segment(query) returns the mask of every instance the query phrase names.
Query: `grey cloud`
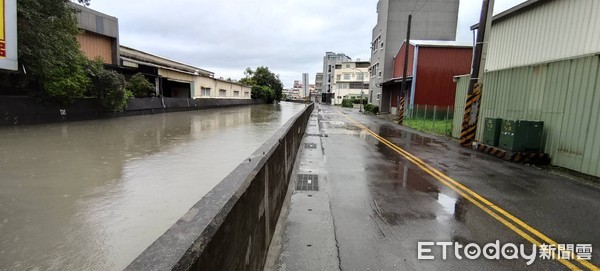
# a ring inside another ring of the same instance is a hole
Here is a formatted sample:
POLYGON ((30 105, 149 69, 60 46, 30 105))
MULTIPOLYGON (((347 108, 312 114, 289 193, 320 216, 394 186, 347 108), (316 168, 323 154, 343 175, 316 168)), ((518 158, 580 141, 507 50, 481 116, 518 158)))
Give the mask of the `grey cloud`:
MULTIPOLYGON (((309 72, 311 80, 314 80, 314 74, 322 69, 322 57, 326 51, 343 52, 355 59, 369 60, 370 53, 371 32, 376 23, 377 17, 376 8, 377 0, 241 0, 207 1, 177 0, 168 2, 156 0, 134 1, 100 0, 92 0, 91 8, 119 18, 121 44, 193 65, 216 72, 219 77, 241 78, 246 67, 268 66, 273 72, 280 74, 283 83, 288 87, 296 80, 300 80, 302 72, 309 72)), ((481 0, 462 0, 459 22, 459 39, 470 39, 468 28, 477 16, 480 8, 481 0)), ((523 0, 497 0, 507 6, 523 0)))

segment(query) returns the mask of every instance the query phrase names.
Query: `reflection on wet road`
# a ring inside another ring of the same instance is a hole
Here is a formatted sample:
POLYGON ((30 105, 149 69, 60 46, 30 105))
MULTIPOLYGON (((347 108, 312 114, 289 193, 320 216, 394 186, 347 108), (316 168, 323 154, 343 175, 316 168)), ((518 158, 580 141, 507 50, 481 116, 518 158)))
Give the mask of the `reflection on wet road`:
MULTIPOLYGON (((329 195, 338 243, 341 269, 354 270, 457 270, 505 270, 526 269, 541 270, 569 268, 573 266, 586 267, 585 263, 575 261, 564 263, 553 260, 538 260, 531 266, 527 266, 524 259, 499 261, 482 260, 461 260, 451 257, 446 261, 426 261, 417 259, 417 241, 473 243, 484 244, 496 242, 532 245, 525 237, 501 221, 506 221, 540 241, 545 240, 525 227, 529 225, 562 244, 593 244, 600 247, 600 233, 596 231, 600 226, 600 218, 598 214, 600 191, 597 187, 580 185, 572 181, 528 166, 512 164, 465 149, 450 141, 408 131, 376 117, 361 115, 351 110, 319 106, 320 133, 328 135, 322 138, 325 153, 329 195), (507 210, 507 215, 492 216, 485 208, 499 214, 495 205, 481 207, 471 201, 475 197, 439 175, 446 175, 507 210), (391 148, 389 144, 400 147, 441 173, 429 173, 397 150, 391 148), (360 128, 351 119, 355 119, 375 134, 360 128), (519 217, 528 224, 523 226, 510 217, 519 217)), ((597 265, 600 254, 595 251, 591 263, 597 265)), ((442 255, 434 248, 433 254, 442 255)))
POLYGON ((279 105, 264 105, 155 115, 104 120, 57 124, 0 128, 0 270, 121 270, 178 219, 195 203, 305 105, 283 103, 279 105))

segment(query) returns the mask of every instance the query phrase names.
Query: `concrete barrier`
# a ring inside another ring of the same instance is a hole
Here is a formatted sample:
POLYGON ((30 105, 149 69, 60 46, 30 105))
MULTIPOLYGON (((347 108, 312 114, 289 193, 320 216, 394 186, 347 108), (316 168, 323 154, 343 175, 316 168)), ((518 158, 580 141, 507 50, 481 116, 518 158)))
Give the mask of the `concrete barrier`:
POLYGON ((290 120, 248 158, 199 201, 182 217, 128 266, 127 270, 262 270, 266 259, 267 253, 290 181, 290 176, 309 118, 315 105, 311 104, 290 120))
POLYGON ((67 121, 87 120, 94 119, 152 114, 194 110, 246 105, 251 105, 265 103, 261 100, 243 99, 197 99, 175 98, 137 98, 129 101, 126 109, 121 112, 105 112, 97 98, 86 98, 76 99, 73 104, 63 107, 53 104, 48 104, 38 103, 34 100, 28 97, 0 97, 0 126, 43 123, 67 121))

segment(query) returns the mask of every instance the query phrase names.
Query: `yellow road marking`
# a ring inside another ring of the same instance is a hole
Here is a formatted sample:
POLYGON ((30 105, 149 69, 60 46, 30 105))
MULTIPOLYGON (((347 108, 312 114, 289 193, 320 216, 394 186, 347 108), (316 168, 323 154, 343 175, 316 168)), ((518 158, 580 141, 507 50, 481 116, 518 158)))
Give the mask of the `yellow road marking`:
MULTIPOLYGON (((475 200, 473 197, 477 199, 483 203, 514 222, 539 238, 548 244, 556 244, 558 243, 509 213, 453 179, 447 176, 433 167, 384 138, 380 136, 363 125, 350 117, 343 114, 342 115, 360 128, 364 130, 376 139, 397 152, 427 173, 453 190, 496 219, 522 237, 539 247, 542 244, 528 234, 522 231, 512 223, 499 216, 488 208, 475 200), (465 195, 470 194, 471 196, 465 195)), ((585 260, 575 259, 581 264, 591 270, 600 270, 600 268, 585 260)), ((559 257, 554 258, 572 270, 581 270, 568 261, 563 259, 558 259, 559 257)))

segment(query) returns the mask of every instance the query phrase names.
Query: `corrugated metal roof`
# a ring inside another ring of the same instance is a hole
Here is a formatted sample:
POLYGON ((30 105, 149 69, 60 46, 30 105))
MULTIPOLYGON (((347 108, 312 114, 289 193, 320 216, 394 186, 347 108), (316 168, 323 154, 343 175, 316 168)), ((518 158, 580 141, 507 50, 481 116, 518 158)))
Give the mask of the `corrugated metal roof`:
POLYGON ((196 67, 176 61, 163 57, 149 53, 136 49, 121 45, 120 50, 121 57, 123 57, 134 60, 150 63, 163 68, 168 68, 174 70, 180 70, 189 73, 207 76, 212 77, 214 76, 214 72, 209 71, 196 67))

